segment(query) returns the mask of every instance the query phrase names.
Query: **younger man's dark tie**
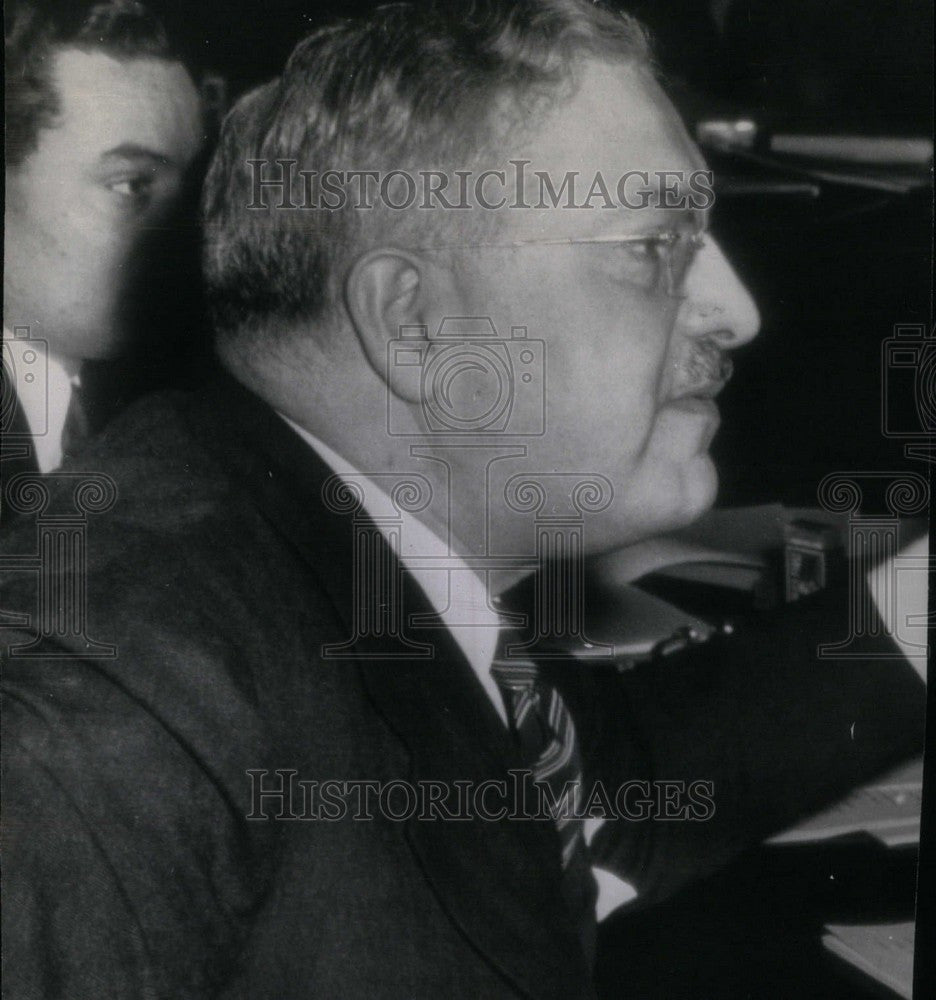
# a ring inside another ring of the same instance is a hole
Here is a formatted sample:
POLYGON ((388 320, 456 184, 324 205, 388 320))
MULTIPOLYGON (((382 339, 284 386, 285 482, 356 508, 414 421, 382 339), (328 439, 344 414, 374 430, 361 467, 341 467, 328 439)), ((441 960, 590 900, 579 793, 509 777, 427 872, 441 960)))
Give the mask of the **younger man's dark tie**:
POLYGON ((82 444, 92 433, 86 400, 80 384, 73 384, 61 438, 61 446, 63 459, 75 454, 82 444))

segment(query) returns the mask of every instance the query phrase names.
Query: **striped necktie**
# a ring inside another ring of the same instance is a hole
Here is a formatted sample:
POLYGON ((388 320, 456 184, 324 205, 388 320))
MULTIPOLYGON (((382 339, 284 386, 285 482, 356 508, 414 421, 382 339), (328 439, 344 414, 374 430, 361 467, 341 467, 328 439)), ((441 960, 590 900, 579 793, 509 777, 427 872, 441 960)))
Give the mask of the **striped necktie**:
POLYGON ((521 635, 516 631, 507 629, 502 632, 491 672, 501 691, 522 758, 532 772, 532 779, 550 794, 551 801, 543 800, 547 808, 557 804, 553 817, 559 837, 563 875, 563 894, 578 925, 587 956, 592 953, 594 945, 594 905, 596 889, 584 837, 584 819, 577 816, 583 793, 583 767, 578 739, 573 719, 557 688, 544 678, 535 662, 525 657, 521 649, 511 654, 512 647, 521 645, 521 635))

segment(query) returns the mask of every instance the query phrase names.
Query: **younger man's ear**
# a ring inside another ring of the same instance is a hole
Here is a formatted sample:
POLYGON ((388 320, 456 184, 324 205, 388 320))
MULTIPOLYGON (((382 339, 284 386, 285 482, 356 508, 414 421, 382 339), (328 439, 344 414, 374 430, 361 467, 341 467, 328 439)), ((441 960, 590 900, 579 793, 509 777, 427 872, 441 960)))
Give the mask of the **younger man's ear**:
POLYGON ((349 272, 345 286, 346 307, 366 357, 373 368, 382 378, 387 379, 388 350, 390 343, 399 339, 403 328, 411 335, 413 328, 427 325, 425 294, 427 263, 411 253, 391 248, 370 250, 356 261, 349 272))

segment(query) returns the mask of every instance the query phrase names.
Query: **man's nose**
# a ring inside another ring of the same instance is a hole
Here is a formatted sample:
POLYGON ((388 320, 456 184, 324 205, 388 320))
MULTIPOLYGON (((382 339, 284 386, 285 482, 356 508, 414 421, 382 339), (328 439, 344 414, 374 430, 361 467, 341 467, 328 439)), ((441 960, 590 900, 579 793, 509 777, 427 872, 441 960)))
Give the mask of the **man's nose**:
POLYGON ((707 235, 684 279, 682 290, 683 299, 677 317, 677 327, 684 335, 710 338, 724 349, 736 348, 752 340, 760 330, 760 316, 756 305, 717 243, 707 235))

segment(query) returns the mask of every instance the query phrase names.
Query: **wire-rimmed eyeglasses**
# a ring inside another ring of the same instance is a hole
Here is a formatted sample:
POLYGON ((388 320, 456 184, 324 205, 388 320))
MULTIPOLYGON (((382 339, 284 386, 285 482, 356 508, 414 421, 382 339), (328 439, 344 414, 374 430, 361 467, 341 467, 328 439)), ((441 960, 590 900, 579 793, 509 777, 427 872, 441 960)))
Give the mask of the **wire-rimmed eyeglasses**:
MULTIPOLYGON (((673 230, 648 234, 606 235, 589 237, 535 238, 510 241, 460 244, 459 249, 490 248, 519 248, 539 246, 561 246, 594 245, 621 246, 627 251, 621 255, 621 279, 626 283, 640 288, 651 294, 674 296, 680 292, 683 282, 696 254, 705 243, 705 232, 673 230)), ((447 249, 443 247, 426 247, 422 249, 447 249)))
POLYGON ((695 256, 706 240, 703 232, 668 231, 651 234, 609 235, 555 239, 534 239, 515 241, 506 245, 518 247, 540 245, 621 245, 627 251, 622 256, 622 280, 653 293, 670 296, 678 293, 695 256))

